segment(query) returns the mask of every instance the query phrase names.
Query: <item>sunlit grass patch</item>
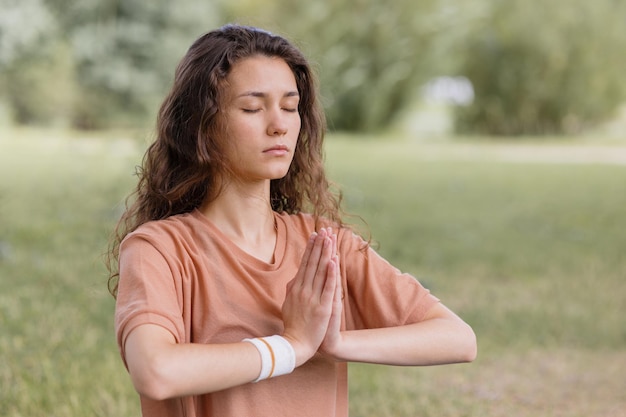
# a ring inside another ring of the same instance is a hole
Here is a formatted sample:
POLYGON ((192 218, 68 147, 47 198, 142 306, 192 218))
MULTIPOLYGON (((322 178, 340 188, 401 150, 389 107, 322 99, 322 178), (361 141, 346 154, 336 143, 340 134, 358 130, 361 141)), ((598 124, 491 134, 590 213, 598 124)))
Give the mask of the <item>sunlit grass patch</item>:
POLYGON ((444 417, 473 416, 508 417, 560 416, 575 417, 621 417, 626 415, 626 399, 623 395, 625 386, 622 375, 626 372, 626 354, 622 351, 581 351, 563 346, 557 349, 534 349, 504 353, 493 356, 480 356, 474 364, 424 368, 399 368, 357 364, 351 367, 351 417, 408 416, 418 415, 444 417))

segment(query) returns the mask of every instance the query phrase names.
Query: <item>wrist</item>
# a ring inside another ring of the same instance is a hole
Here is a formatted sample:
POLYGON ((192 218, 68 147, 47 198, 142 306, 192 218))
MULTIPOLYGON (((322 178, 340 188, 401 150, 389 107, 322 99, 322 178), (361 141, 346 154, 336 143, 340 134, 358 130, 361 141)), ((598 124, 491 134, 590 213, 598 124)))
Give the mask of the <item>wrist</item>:
POLYGON ((320 347, 319 352, 324 355, 336 361, 347 361, 349 356, 346 351, 347 347, 345 336, 345 332, 341 332, 335 337, 330 340, 325 340, 320 347))
POLYGON ((294 349, 295 355, 296 360, 295 367, 298 367, 307 362, 316 352, 316 350, 312 349, 309 345, 301 342, 287 334, 283 334, 283 338, 287 340, 294 349))
POLYGON ((289 341, 283 337, 278 335, 251 339, 245 339, 242 341, 252 343, 257 349, 261 357, 261 369, 258 377, 252 382, 258 382, 262 380, 291 373, 295 369, 296 363, 296 355, 294 349, 289 341))

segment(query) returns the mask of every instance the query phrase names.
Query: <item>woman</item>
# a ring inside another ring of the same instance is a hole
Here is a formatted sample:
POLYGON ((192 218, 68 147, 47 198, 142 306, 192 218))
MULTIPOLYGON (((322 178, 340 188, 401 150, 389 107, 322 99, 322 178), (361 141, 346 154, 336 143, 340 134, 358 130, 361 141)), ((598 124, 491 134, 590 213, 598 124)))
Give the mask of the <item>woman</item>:
POLYGON ((341 222, 339 199, 330 191, 322 163, 322 142, 325 128, 310 67, 300 51, 283 38, 258 29, 230 25, 203 35, 193 44, 177 68, 173 87, 159 111, 157 138, 146 152, 134 201, 121 218, 111 252, 113 261, 112 290, 116 298, 116 330, 122 357, 140 397, 143 416, 348 416, 346 361, 400 365, 426 365, 471 361, 477 353, 473 330, 414 279, 391 266, 341 222))

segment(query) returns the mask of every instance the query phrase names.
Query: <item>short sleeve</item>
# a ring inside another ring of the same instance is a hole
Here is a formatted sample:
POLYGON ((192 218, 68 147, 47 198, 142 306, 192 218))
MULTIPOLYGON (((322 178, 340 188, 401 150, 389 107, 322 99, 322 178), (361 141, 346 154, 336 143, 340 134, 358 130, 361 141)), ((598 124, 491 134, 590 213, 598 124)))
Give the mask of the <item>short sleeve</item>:
POLYGON ((411 274, 403 273, 382 257, 360 237, 348 230, 343 230, 340 234, 338 248, 340 256, 340 264, 344 290, 344 309, 347 329, 379 328, 396 326, 423 321, 429 309, 440 301, 411 274))
POLYGON ((178 342, 182 341, 184 333, 180 292, 176 281, 176 277, 163 250, 158 250, 153 243, 140 235, 129 235, 122 243, 120 247, 120 273, 115 315, 115 326, 118 343, 122 357, 125 361, 124 347, 126 339, 132 330, 143 324, 153 324, 158 325, 170 331, 178 342))

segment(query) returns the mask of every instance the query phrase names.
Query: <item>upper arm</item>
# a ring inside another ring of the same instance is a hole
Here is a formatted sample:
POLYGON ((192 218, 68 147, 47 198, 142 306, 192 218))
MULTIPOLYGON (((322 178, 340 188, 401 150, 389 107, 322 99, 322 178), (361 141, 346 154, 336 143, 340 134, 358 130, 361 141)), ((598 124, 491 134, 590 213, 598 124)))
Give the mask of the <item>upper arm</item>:
POLYGON ((133 329, 128 335, 125 342, 124 349, 125 355, 127 362, 139 362, 148 355, 153 354, 161 349, 176 343, 174 335, 168 330, 161 326, 153 324, 142 324, 133 329))
POLYGON ((461 320, 459 316, 455 314, 455 313, 440 302, 436 303, 425 312, 424 320, 439 319, 444 319, 461 320))
POLYGON ((176 341, 174 335, 169 331, 161 326, 153 324, 142 324, 131 330, 126 339, 124 345, 124 358, 133 383, 138 392, 142 393, 147 391, 150 384, 157 380, 157 373, 160 368, 159 362, 167 353, 168 349, 175 345, 176 341))
POLYGON ((342 231, 340 242, 340 248, 342 276, 344 284, 346 324, 348 329, 377 328, 398 326, 424 320, 426 313, 440 301, 414 277, 410 274, 404 273, 390 263, 369 246, 358 236, 348 231, 342 231))
MULTIPOLYGON (((182 314, 182 300, 180 280, 179 274, 170 267, 171 262, 166 258, 167 254, 155 247, 152 242, 140 236, 133 236, 125 241, 120 253, 120 276, 115 313, 115 324, 118 342, 123 357, 126 363, 127 357, 126 350, 131 333, 135 333, 135 329, 142 328, 141 334, 145 333, 144 325, 154 325, 147 327, 152 329, 159 335, 162 331, 166 337, 174 337, 178 343, 184 339, 184 322, 182 314)), ((156 342, 160 337, 150 335, 156 342)), ((137 339, 137 334, 132 337, 137 339)))

